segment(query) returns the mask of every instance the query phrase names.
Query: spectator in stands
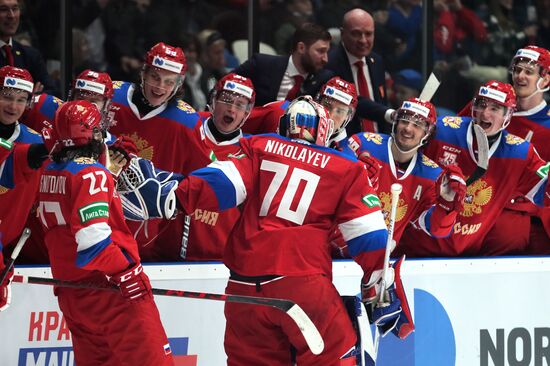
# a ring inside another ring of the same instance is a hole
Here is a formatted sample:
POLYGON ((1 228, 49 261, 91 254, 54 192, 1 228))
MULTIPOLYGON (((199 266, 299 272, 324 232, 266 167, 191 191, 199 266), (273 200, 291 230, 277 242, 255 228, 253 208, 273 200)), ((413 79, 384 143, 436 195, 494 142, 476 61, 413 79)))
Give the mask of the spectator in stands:
POLYGON ((313 9, 313 5, 311 0, 285 0, 284 5, 285 11, 282 16, 281 23, 275 33, 275 41, 274 39, 275 48, 278 54, 285 55, 291 52, 291 46, 292 36, 298 27, 307 22, 314 22, 313 9))
POLYGON ((396 109, 402 105, 404 101, 413 98, 417 98, 419 95, 423 86, 422 77, 418 71, 411 69, 405 69, 398 72, 393 78, 393 83, 392 87, 393 91, 393 97, 390 101, 391 105, 396 109))
POLYGON ((20 22, 21 11, 18 0, 0 0, 0 47, 2 51, 0 53, 0 66, 10 65, 25 69, 29 71, 34 81, 34 92, 40 92, 45 91, 51 93, 55 92, 55 87, 48 74, 45 63, 39 51, 32 47, 23 45, 13 39, 17 32, 20 22))
POLYGON ((185 101, 198 111, 204 111, 207 103, 206 96, 202 90, 201 85, 201 80, 203 72, 203 69, 199 61, 201 57, 201 44, 198 38, 195 34, 187 33, 181 34, 181 46, 186 56, 188 69, 184 81, 184 91, 183 100, 185 101))
POLYGON ((256 105, 260 106, 270 102, 282 100, 292 100, 301 95, 315 95, 322 85, 331 78, 331 73, 323 69, 327 62, 331 38, 330 34, 321 26, 311 23, 304 23, 294 34, 292 44, 292 52, 290 56, 279 56, 260 54, 255 54, 248 60, 235 69, 234 72, 251 79, 256 91, 256 105))
POLYGON ((385 70, 382 57, 372 51, 374 43, 374 21, 371 15, 362 9, 357 8, 345 13, 342 23, 341 34, 342 43, 337 47, 331 50, 326 68, 347 81, 355 84, 360 96, 357 114, 364 119, 360 120, 357 116, 347 125, 347 131, 350 136, 361 131, 390 131, 391 115, 394 110, 387 107, 385 80, 385 70))
POLYGON ((395 60, 395 65, 398 69, 409 67, 420 68, 421 53, 420 41, 422 22, 422 8, 417 0, 397 0, 390 4, 388 11, 388 19, 386 23, 387 30, 395 37, 402 40, 405 47, 402 52, 395 60))
POLYGON ((199 36, 201 43, 201 47, 203 51, 201 57, 200 62, 203 69, 200 82, 202 93, 207 96, 220 78, 221 79, 227 72, 226 69, 226 60, 225 56, 226 42, 221 33, 211 30, 203 30, 199 36))

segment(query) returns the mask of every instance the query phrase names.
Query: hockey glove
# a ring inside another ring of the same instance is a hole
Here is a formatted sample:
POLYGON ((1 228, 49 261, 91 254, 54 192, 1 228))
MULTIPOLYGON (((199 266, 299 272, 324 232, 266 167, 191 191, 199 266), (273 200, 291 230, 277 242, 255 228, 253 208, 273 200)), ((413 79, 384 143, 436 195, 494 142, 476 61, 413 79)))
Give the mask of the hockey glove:
POLYGON ((374 190, 378 191, 378 187, 379 175, 381 167, 373 157, 367 152, 362 152, 358 158, 364 163, 369 179, 374 190))
POLYGON ((363 284, 362 292, 365 305, 371 316, 371 322, 378 326, 383 337, 391 331, 397 336, 402 339, 406 338, 414 329, 414 325, 400 276, 400 269, 405 257, 405 255, 393 264, 392 268, 388 268, 386 275, 386 289, 384 293, 383 301, 378 301, 376 293, 380 293, 380 286, 381 278, 373 284, 363 284))
POLYGON ((108 279, 119 287, 122 295, 129 303, 136 303, 145 300, 152 299, 151 285, 148 277, 143 270, 141 263, 137 263, 132 267, 118 274, 112 276, 108 279))
POLYGON ((30 145, 27 151, 27 163, 30 168, 35 170, 41 168, 42 164, 48 157, 48 150, 45 144, 31 144, 30 145))
POLYGON ((3 282, 0 285, 0 311, 4 311, 5 310, 9 307, 11 300, 11 281, 13 278, 14 274, 14 270, 15 269, 11 268, 3 282))
POLYGON ((122 135, 116 139, 113 144, 109 145, 109 150, 121 152, 128 161, 133 157, 137 157, 138 151, 137 146, 133 140, 126 136, 122 135))
POLYGON ((127 169, 122 172, 117 183, 117 189, 119 192, 125 217, 130 220, 137 221, 147 220, 153 218, 159 218, 172 219, 176 212, 176 200, 175 191, 179 183, 177 180, 168 180, 164 182, 159 181, 160 175, 156 171, 152 163, 145 159, 137 158, 133 158, 130 163, 127 169))
POLYGON ((448 212, 452 211, 461 212, 463 208, 463 203, 466 192, 466 183, 461 170, 457 165, 449 165, 444 167, 442 172, 436 180, 436 184, 437 204, 442 208, 448 212))

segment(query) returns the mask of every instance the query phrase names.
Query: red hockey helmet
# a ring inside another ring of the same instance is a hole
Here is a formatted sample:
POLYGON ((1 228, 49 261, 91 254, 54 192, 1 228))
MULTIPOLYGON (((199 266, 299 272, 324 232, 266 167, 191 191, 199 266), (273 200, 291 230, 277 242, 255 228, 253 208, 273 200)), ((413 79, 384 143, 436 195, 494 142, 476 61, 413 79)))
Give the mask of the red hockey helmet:
POLYGON ((88 93, 92 93, 103 96, 108 99, 112 99, 114 94, 112 80, 108 73, 98 72, 88 69, 80 73, 74 81, 73 84, 73 93, 77 91, 88 93))
POLYGON ((482 100, 487 100, 509 108, 513 111, 516 106, 516 97, 515 92, 512 85, 495 80, 491 80, 481 86, 473 101, 473 107, 482 100))
POLYGON ((527 64, 535 66, 536 65, 540 67, 539 72, 541 76, 545 76, 550 70, 550 51, 544 48, 532 45, 526 47, 518 50, 513 58, 509 68, 509 72, 513 72, 519 62, 526 62, 527 64))
POLYGON ((55 130, 58 141, 63 147, 79 146, 86 145, 94 139, 94 134, 101 133, 102 127, 102 115, 95 105, 85 100, 79 100, 75 101, 70 101, 63 103, 61 107, 57 110, 55 117, 55 130))
POLYGON ((437 118, 436 110, 433 104, 427 101, 424 101, 418 98, 410 98, 403 102, 401 107, 396 111, 395 118, 395 122, 392 127, 392 135, 395 140, 395 132, 396 124, 400 121, 406 121, 418 125, 422 121, 426 123, 426 125, 420 125, 426 128, 426 134, 421 140, 419 146, 417 148, 427 143, 430 137, 434 134, 437 118))
POLYGON ((249 100, 249 106, 248 111, 252 108, 255 102, 256 93, 252 82, 250 79, 234 73, 229 73, 220 79, 216 84, 212 96, 213 100, 219 99, 224 97, 224 95, 230 98, 234 95, 239 95, 244 97, 249 100))
POLYGON ((354 116, 358 101, 357 100, 357 92, 354 84, 346 81, 338 77, 333 77, 326 83, 322 87, 316 97, 316 101, 328 109, 332 119, 335 121, 335 127, 339 125, 336 132, 337 134, 344 129, 354 116), (339 102, 349 107, 346 111, 339 107, 336 108, 332 105, 334 101, 339 102))
POLYGON ((34 86, 33 79, 30 73, 25 69, 15 67, 11 66, 4 66, 0 68, 0 87, 5 88, 19 89, 32 94, 34 86))
POLYGON ((146 65, 162 69, 179 74, 183 76, 185 75, 187 68, 186 58, 182 49, 178 47, 174 47, 161 42, 155 45, 147 52, 145 60, 146 65))
POLYGON ((334 122, 329 116, 328 111, 321 105, 313 101, 310 96, 303 96, 294 100, 289 106, 281 118, 287 126, 287 136, 291 138, 305 140, 318 145, 324 146, 328 146, 332 134, 334 129, 334 122))

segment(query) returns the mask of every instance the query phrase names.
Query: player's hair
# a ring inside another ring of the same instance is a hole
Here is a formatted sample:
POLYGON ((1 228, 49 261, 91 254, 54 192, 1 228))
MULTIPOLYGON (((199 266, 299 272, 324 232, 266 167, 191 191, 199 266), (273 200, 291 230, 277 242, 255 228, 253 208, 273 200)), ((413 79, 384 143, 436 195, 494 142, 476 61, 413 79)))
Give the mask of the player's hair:
POLYGON ((52 160, 57 163, 66 162, 81 157, 94 158, 92 159, 97 160, 99 156, 102 152, 104 148, 104 142, 97 140, 91 140, 88 144, 79 146, 64 147, 59 150, 52 153, 52 160))
POLYGON ((291 45, 291 51, 294 52, 297 48, 299 42, 303 42, 307 47, 320 40, 331 42, 332 38, 331 34, 323 27, 317 24, 313 23, 306 22, 297 28, 292 38, 291 45))

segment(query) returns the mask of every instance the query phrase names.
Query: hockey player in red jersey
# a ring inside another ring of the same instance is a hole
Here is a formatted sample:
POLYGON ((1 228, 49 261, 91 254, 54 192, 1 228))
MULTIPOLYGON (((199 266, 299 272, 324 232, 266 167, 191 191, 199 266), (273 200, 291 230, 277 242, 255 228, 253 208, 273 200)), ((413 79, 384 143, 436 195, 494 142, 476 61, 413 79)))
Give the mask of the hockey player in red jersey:
POLYGON ((174 365, 168 342, 152 295, 150 282, 141 265, 136 242, 125 224, 119 198, 115 190, 113 178, 107 168, 98 162, 98 157, 105 148, 103 141, 103 118, 97 107, 86 101, 72 101, 66 103, 57 111, 54 125, 59 146, 53 153, 53 162, 46 167, 40 181, 39 198, 39 216, 45 230, 45 241, 48 248, 53 276, 59 279, 103 285, 114 283, 120 287, 120 293, 82 288, 56 288, 55 293, 72 336, 75 363, 79 365, 174 365))
MULTIPOLYGON (((260 135, 241 139, 243 154, 226 161, 217 161, 202 169, 195 171, 181 182, 176 192, 179 203, 185 212, 193 212, 198 206, 221 211, 241 204, 242 215, 231 235, 225 252, 224 261, 231 274, 226 290, 228 294, 248 295, 290 299, 304 309, 321 333, 325 344, 324 351, 316 356, 308 350, 306 343, 295 324, 282 313, 270 308, 242 304, 226 303, 225 314, 227 321, 224 345, 229 365, 292 365, 290 346, 296 348, 296 365, 353 365, 355 360, 352 354, 356 337, 343 304, 331 281, 326 275, 331 265, 330 251, 327 245, 329 235, 334 223, 338 225, 349 247, 349 252, 364 270, 363 282, 372 288, 381 274, 387 231, 376 195, 369 182, 363 165, 355 158, 326 147, 333 130, 333 123, 324 107, 307 98, 299 98, 291 104, 283 117, 287 124, 287 138, 275 135, 260 135)), ((395 316, 390 316, 381 323, 397 325, 395 316)), ((401 314, 400 306, 395 314, 401 314)))
MULTIPOLYGON (((19 237, 24 227, 27 217, 35 200, 40 173, 38 169, 47 156, 47 151, 42 142, 42 136, 19 121, 23 112, 30 102, 33 88, 33 81, 29 71, 9 66, 5 66, 0 69, 0 137, 11 143, 18 143, 20 153, 11 154, 4 163, 0 175, 0 231, 3 235, 4 250, 11 250, 15 244, 15 239, 19 237)), ((20 256, 21 259, 38 263, 47 258, 45 251, 29 246, 25 246, 20 256)))
MULTIPOLYGON (((544 98, 544 92, 548 91, 550 86, 550 52, 546 49, 531 45, 518 50, 512 60, 509 69, 514 90, 516 94, 517 104, 510 123, 506 129, 511 133, 526 140, 531 142, 543 160, 550 161, 550 109, 544 98)), ((519 192, 513 192, 506 207, 497 219, 494 226, 485 239, 486 245, 493 247, 502 247, 498 252, 505 251, 509 248, 518 253, 517 248, 525 248, 525 254, 550 254, 550 209, 544 208, 538 208, 534 205, 519 192)), ((468 104, 458 115, 471 116, 471 104, 468 104)))
MULTIPOLYGON (((419 149, 424 146, 435 133, 436 115, 435 108, 432 103, 413 98, 404 102, 397 112, 391 136, 372 133, 359 133, 349 139, 349 147, 363 160, 372 159, 371 163, 379 166, 378 183, 378 194, 382 204, 382 208, 388 225, 391 202, 391 184, 400 183, 403 188, 398 205, 393 239, 398 243, 407 224, 413 223, 432 237, 445 237, 449 235, 458 214, 462 209, 463 200, 466 189, 466 185, 460 169, 456 166, 450 166, 443 170, 435 163, 424 155, 419 149)), ((415 256, 413 247, 404 254, 415 256)))
POLYGON ((489 81, 480 88, 473 101, 473 117, 444 117, 438 120, 435 138, 425 150, 425 154, 441 165, 457 164, 467 177, 475 176, 467 188, 463 211, 460 213, 449 237, 435 240, 422 235, 417 231, 411 230, 411 236, 407 235, 408 245, 415 247, 415 252, 419 255, 469 256, 474 255, 495 255, 521 253, 525 247, 507 247, 487 245, 484 240, 514 192, 518 192, 538 206, 542 206, 547 183, 548 165, 539 156, 530 143, 506 131, 516 105, 515 93, 511 85, 496 81, 489 81), (484 174, 478 165, 482 165, 483 149, 482 139, 488 139, 488 168, 484 174), (480 133, 475 133, 474 125, 478 125, 484 130, 480 133))
MULTIPOLYGON (((239 141, 243 136, 241 128, 247 119, 254 105, 255 95, 254 87, 249 79, 236 74, 230 73, 219 80, 214 87, 210 103, 213 111, 203 113, 204 121, 194 129, 194 136, 187 141, 188 149, 194 152, 188 155, 184 166, 180 168, 180 172, 188 174, 192 171, 206 166, 210 163, 217 160, 226 160, 231 156, 239 156, 241 152, 239 141)), ((229 209, 223 212, 212 211, 198 206, 190 215, 180 215, 167 223, 155 244, 142 249, 141 254, 152 260, 221 260, 227 240, 240 213, 238 208, 229 209)))
MULTIPOLYGON (((137 84, 118 81, 114 82, 114 94, 112 106, 113 118, 110 132, 116 136, 125 136, 133 140, 138 149, 138 156, 152 161, 157 168, 170 172, 181 173, 186 164, 195 151, 190 146, 189 141, 195 138, 195 128, 200 128, 200 118, 193 108, 178 98, 182 92, 183 82, 187 67, 185 55, 180 48, 158 43, 147 52, 141 75, 141 82, 137 84)), ((144 229, 140 229, 143 223, 139 222, 128 222, 132 232, 137 233, 136 238, 141 249, 153 245, 159 231, 160 220, 149 220, 144 229)))

